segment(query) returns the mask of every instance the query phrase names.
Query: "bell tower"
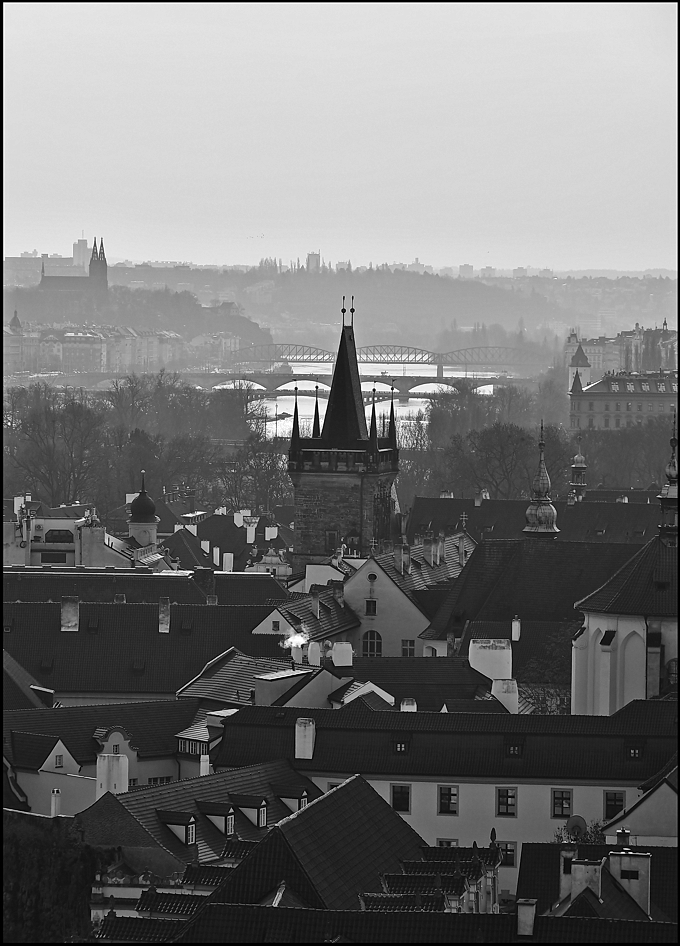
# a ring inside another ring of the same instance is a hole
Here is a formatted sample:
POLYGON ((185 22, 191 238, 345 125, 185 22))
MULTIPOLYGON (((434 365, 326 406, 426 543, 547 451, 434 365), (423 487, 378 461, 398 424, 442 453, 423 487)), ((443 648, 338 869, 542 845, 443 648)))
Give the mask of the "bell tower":
POLYGON ((301 438, 296 396, 288 469, 294 487, 295 519, 294 558, 297 566, 324 561, 344 544, 350 554, 366 557, 382 541, 393 538, 396 533, 398 507, 394 485, 399 468, 394 407, 392 402, 387 436, 378 437, 374 393, 370 429, 367 428, 357 360, 353 323, 354 309, 352 297, 350 324, 345 324, 346 311, 343 298, 343 324, 326 413, 321 431, 316 414, 312 438, 301 438))

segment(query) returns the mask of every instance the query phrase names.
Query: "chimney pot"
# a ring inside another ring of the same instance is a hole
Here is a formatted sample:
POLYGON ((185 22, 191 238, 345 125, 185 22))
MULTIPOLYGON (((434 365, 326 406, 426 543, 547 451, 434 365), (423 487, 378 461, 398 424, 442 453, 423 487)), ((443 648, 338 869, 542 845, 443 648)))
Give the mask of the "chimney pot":
POLYGON ((319 643, 315 641, 311 641, 308 646, 308 662, 310 666, 320 666, 321 662, 321 652, 319 643))
POLYGON ((50 815, 53 819, 61 814, 61 790, 57 788, 53 788, 51 791, 51 810, 50 815))
POLYGON ((519 616, 515 615, 512 620, 512 641, 519 641, 521 634, 521 621, 519 616))
POLYGON ((353 653, 351 643, 347 642, 334 642, 331 653, 333 664, 337 667, 352 667, 353 661, 353 653))
POLYGON ((210 758, 208 754, 203 754, 200 756, 199 771, 199 777, 210 775, 210 758))
POLYGON ((402 712, 417 712, 417 701, 413 698, 405 698, 401 700, 400 711, 402 712))
POLYGON ((158 629, 159 633, 170 633, 170 597, 159 597, 159 625, 158 629))

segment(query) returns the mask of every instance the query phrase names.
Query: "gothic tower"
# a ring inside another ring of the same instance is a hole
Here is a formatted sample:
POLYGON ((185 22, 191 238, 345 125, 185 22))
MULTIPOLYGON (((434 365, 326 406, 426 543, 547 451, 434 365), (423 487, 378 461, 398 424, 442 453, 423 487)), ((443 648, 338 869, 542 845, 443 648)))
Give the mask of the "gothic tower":
POLYGON ((345 311, 343 298, 343 325, 323 428, 320 432, 316 414, 312 438, 300 438, 298 410, 296 401, 289 457, 288 471, 294 486, 295 520, 294 557, 297 566, 324 561, 344 544, 349 553, 366 557, 380 542, 394 537, 396 525, 396 494, 394 484, 398 471, 398 454, 393 404, 387 437, 378 437, 374 399, 370 430, 367 429, 357 361, 353 324, 354 307, 350 309, 352 320, 348 326, 344 324, 345 311))
POLYGON ((106 293, 108 289, 107 263, 103 243, 103 238, 100 239, 100 247, 99 251, 97 250, 96 237, 93 243, 93 250, 89 265, 89 277, 92 288, 96 293, 106 293))

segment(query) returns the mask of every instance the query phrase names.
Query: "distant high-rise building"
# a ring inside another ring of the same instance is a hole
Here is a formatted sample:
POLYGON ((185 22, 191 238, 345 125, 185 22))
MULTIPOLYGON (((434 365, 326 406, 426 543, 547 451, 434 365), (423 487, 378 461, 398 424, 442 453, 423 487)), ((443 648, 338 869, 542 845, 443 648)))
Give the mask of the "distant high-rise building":
POLYGON ((84 238, 73 243, 73 266, 81 269, 87 271, 91 250, 87 244, 87 240, 84 238))
POLYGON ((513 278, 517 279, 521 278, 525 278, 527 275, 527 269, 524 267, 518 267, 513 270, 513 278))
POLYGON ((553 272, 551 269, 545 268, 541 270, 540 269, 539 275, 540 277, 545 278, 553 278, 553 272))
POLYGON ((481 278, 491 278, 495 277, 496 273, 495 267, 487 266, 480 269, 480 274, 481 278))
POLYGON ((472 265, 468 264, 461 264, 459 267, 459 277, 465 279, 472 279, 474 274, 474 269, 472 265))
POLYGON ((313 253, 307 253, 307 259, 306 268, 308 273, 319 272, 321 267, 321 260, 320 251, 313 253))

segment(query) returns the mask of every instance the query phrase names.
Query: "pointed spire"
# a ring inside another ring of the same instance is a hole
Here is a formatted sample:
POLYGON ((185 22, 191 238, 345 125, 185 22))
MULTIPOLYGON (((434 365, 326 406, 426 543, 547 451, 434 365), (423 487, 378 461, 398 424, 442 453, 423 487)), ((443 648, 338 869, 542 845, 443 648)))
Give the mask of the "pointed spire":
POLYGON ((291 450, 299 444, 300 435, 299 426, 298 399, 298 388, 296 384, 295 389, 295 402, 293 420, 291 438, 291 450))
POLYGON ((369 449, 371 453, 377 455, 378 451, 378 438, 377 431, 376 408, 376 390, 373 386, 372 393, 372 406, 369 439, 369 449))
POLYGON ((397 436, 395 416, 394 405, 394 384, 391 387, 391 399, 388 434, 389 444, 391 449, 397 449, 397 436))
POLYGON ((347 309, 346 311, 345 304, 345 298, 346 298, 343 294, 342 301, 342 306, 341 310, 342 316, 342 321, 343 329, 345 326, 345 316, 347 309))
POLYGON ((319 387, 317 384, 315 387, 315 407, 312 437, 316 439, 320 438, 321 434, 320 421, 319 414, 318 393, 319 387))
POLYGON ((97 238, 95 237, 94 239, 92 252, 91 261, 94 261, 98 259, 97 243, 96 242, 97 238))
POLYGON ((355 308, 354 307, 354 297, 352 294, 351 301, 350 313, 351 315, 351 327, 353 327, 354 319, 355 308))
POLYGON ((582 393, 583 390, 579 372, 580 371, 576 370, 570 391, 571 394, 577 394, 582 393))
POLYGON ((145 486, 145 471, 143 468, 141 471, 141 478, 142 476, 140 495, 143 493, 146 493, 145 486))
POLYGON ((353 447, 359 440, 368 440, 368 435, 357 358, 353 327, 344 324, 345 306, 343 296, 343 325, 322 432, 322 439, 328 442, 329 446, 341 449, 353 447))
POLYGON ((543 420, 541 420, 540 436, 539 441, 539 465, 532 483, 532 500, 526 511, 526 525, 523 532, 533 534, 545 534, 554 536, 560 531, 556 525, 557 512, 552 504, 550 496, 551 483, 545 463, 545 445, 543 420))
POLYGON ((100 239, 100 243, 99 260, 102 261, 106 261, 106 259, 104 249, 103 238, 100 239))

